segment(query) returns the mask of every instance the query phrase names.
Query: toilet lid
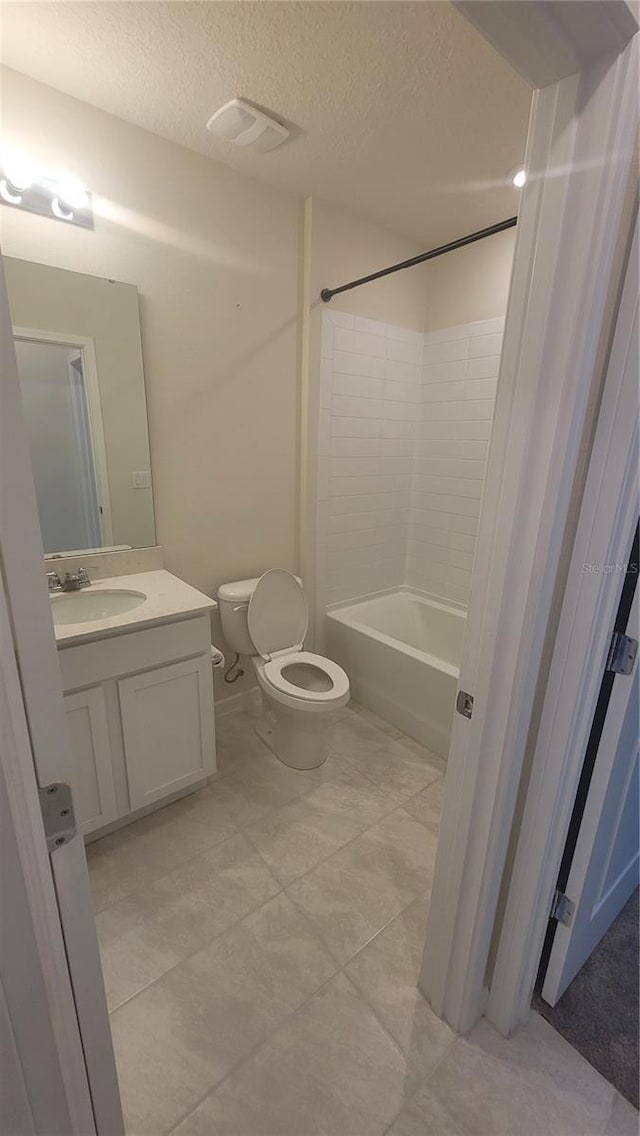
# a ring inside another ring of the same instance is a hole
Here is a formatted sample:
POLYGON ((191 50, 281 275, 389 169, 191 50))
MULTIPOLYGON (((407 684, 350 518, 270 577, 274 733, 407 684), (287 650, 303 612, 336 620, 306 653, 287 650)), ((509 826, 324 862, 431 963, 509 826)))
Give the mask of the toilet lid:
POLYGON ((265 659, 272 657, 275 652, 302 648, 308 625, 308 606, 302 587, 291 573, 282 569, 271 569, 261 577, 255 587, 249 603, 247 618, 250 636, 259 654, 265 659))

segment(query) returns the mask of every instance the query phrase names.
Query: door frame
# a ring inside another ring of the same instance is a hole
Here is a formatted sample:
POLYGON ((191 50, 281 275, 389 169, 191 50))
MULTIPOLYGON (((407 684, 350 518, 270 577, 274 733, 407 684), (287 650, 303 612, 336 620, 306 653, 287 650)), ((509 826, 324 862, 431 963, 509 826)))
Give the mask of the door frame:
MULTIPOLYGON (((71 780, 71 761, 56 643, 45 576, 46 572, 26 429, 24 422, 6 284, 0 264, 0 340, 2 379, 0 386, 0 563, 11 631, 9 646, 17 666, 31 749, 9 750, 6 758, 10 774, 23 786, 29 807, 12 812, 17 833, 34 856, 33 871, 43 882, 49 874, 57 906, 49 914, 63 940, 70 984, 61 981, 55 992, 68 1023, 74 1015, 79 1036, 69 1026, 66 1034, 57 1036, 59 1063, 75 1069, 75 1079, 68 1078, 67 1090, 76 1133, 124 1136, 123 1119, 83 840, 79 834, 48 856, 36 787, 71 780), (83 1057, 84 1073, 77 1067, 77 1044, 83 1057)), ((41 944, 41 966, 47 967, 47 942, 41 944)))
MULTIPOLYGON (((529 177, 522 196, 495 411, 473 575, 460 687, 475 697, 471 721, 455 713, 420 985, 436 1013, 461 1032, 467 1032, 486 1009, 497 974, 490 969, 500 911, 501 885, 519 823, 519 795, 560 608, 631 227, 638 113, 636 88, 638 63, 637 23, 625 3, 496 4, 482 0, 459 0, 456 6, 535 87, 526 161, 529 177)), ((489 1016, 505 1033, 528 1014, 529 1005, 518 1015, 506 995, 499 1015, 492 1000, 489 1016)), ((556 818, 546 813, 540 823, 551 839, 556 818)), ((515 942, 506 949, 511 966, 520 964, 515 942)), ((521 902, 540 915, 529 890, 521 902)))
MULTIPOLYGON (((45 342, 78 349, 82 356, 94 472, 99 505, 102 511, 99 520, 101 535, 101 545, 106 546, 113 545, 113 530, 107 456, 95 344, 93 338, 82 336, 76 333, 66 333, 19 326, 13 326, 13 338, 26 341, 45 342)), ((57 556, 65 555, 65 551, 57 554, 57 556)))
POLYGON ((565 595, 551 665, 511 877, 505 892, 504 916, 492 979, 487 1016, 505 1034, 526 1019, 541 955, 552 900, 624 580, 624 573, 584 572, 582 565, 624 564, 632 546, 638 514, 638 401, 637 368, 639 235, 636 227, 620 304, 599 417, 568 576, 576 584, 565 595))

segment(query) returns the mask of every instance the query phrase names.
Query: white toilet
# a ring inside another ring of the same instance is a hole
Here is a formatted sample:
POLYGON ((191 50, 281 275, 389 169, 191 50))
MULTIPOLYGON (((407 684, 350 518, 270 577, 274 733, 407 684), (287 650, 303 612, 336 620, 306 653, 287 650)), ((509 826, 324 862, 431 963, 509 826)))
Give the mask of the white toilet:
POLYGON ((308 606, 301 583, 294 575, 283 569, 271 569, 260 577, 224 584, 219 588, 218 597, 222 626, 226 641, 235 652, 251 656, 262 695, 263 717, 256 727, 257 733, 284 764, 297 769, 310 769, 321 765, 327 758, 326 730, 334 712, 348 704, 350 693, 348 676, 339 665, 324 657, 303 650, 303 645, 308 625, 308 606))

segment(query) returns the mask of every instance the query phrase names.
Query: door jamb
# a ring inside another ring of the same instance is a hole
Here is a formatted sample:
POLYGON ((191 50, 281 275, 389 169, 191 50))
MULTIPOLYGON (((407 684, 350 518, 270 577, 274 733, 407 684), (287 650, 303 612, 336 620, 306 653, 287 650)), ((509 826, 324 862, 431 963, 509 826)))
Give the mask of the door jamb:
POLYGON ((575 586, 565 593, 528 788, 491 985, 487 1016, 501 1032, 507 1033, 527 1018, 546 929, 547 921, 581 770, 587 741, 624 580, 624 573, 584 572, 583 565, 624 563, 631 547, 638 515, 638 415, 637 380, 633 366, 625 368, 630 351, 637 350, 639 241, 637 229, 628 261, 628 274, 621 300, 601 409, 569 572, 575 586))
MULTIPOLYGON (((611 295, 617 293, 621 271, 638 114, 636 90, 638 37, 621 52, 535 93, 527 160, 529 179, 523 195, 468 618, 467 642, 459 684, 475 696, 473 721, 455 716, 420 986, 436 1012, 462 1033, 471 1028, 486 1006, 488 962, 529 731, 549 638, 555 631, 557 595, 565 577, 576 502, 590 429, 599 393, 611 320, 611 295)), ((549 5, 512 5, 510 20, 526 29, 528 10, 537 9, 542 20, 549 5)), ((494 4, 472 4, 480 27, 483 8, 494 11, 494 4)), ((582 4, 562 5, 580 21, 582 4)))

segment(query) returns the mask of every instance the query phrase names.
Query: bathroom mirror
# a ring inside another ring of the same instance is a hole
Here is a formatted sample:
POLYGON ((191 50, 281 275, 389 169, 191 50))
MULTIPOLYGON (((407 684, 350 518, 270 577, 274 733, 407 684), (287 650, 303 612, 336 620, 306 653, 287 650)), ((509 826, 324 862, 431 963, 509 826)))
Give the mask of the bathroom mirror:
POLYGON ((4 259, 22 397, 29 440, 45 554, 51 556, 86 550, 116 550, 156 544, 137 287, 133 285, 8 257, 4 259))

